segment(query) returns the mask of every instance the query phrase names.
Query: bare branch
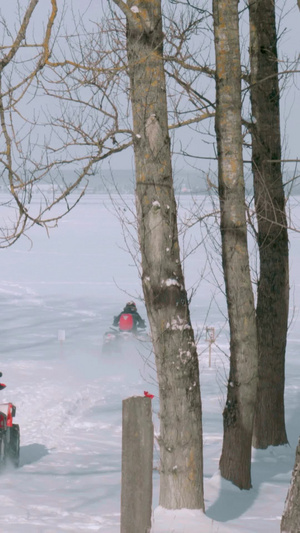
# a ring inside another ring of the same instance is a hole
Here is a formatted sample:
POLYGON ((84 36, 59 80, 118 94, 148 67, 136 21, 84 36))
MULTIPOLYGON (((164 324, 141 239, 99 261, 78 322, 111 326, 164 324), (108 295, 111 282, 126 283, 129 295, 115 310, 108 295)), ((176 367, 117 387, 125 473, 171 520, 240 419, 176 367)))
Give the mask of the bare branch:
POLYGON ((32 14, 35 8, 39 1, 40 0, 31 0, 24 16, 23 21, 21 25, 18 33, 15 40, 6 56, 1 59, 0 64, 0 70, 3 70, 4 67, 11 62, 14 57, 19 49, 22 42, 25 38, 26 32, 31 19, 32 14))

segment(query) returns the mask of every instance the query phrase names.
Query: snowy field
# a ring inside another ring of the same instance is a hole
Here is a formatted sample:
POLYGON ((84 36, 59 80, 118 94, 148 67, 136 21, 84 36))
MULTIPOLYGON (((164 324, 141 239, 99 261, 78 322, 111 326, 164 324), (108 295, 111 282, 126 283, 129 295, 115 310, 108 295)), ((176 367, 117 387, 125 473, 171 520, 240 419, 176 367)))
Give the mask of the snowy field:
MULTIPOLYGON (((156 376, 147 361, 152 359, 149 347, 145 346, 115 356, 102 356, 101 351, 103 334, 128 299, 135 299, 142 316, 146 318, 144 305, 140 300, 141 287, 134 261, 126 251, 122 231, 109 197, 87 195, 77 207, 50 232, 50 239, 39 226, 30 232, 33 247, 26 238, 20 239, 12 248, 0 250, 1 338, 1 369, 7 387, 2 393, 1 401, 13 401, 17 407, 16 421, 21 426, 21 452, 20 469, 2 472, 0 481, 1 533, 20 533, 89 532, 118 533, 120 529, 121 405, 123 399, 134 394, 141 395, 147 390, 155 395, 153 403, 156 431, 158 406, 156 376)), ((287 354, 286 405, 289 446, 253 452, 253 489, 243 492, 218 477, 218 465, 222 441, 222 411, 225 395, 226 372, 228 367, 228 332, 222 312, 224 301, 215 284, 212 268, 218 278, 218 262, 207 263, 203 245, 197 248, 193 255, 187 253, 202 239, 198 225, 193 225, 182 246, 188 256, 185 265, 187 288, 194 288, 198 278, 203 278, 192 301, 191 315, 199 340, 204 432, 204 463, 206 516, 193 511, 167 512, 158 508, 158 472, 154 470, 153 521, 152 533, 238 532, 257 533, 279 533, 280 520, 291 475, 299 430, 300 371, 299 284, 300 235, 291 233, 291 322, 287 354), (212 352, 212 364, 209 368, 208 350, 203 329, 204 324, 215 327, 218 338, 212 352)), ((190 197, 181 197, 180 218, 185 219, 193 202, 190 197)), ((131 216, 128 207, 120 206, 119 213, 131 216)), ((155 449, 155 461, 158 465, 158 453, 155 449)), ((129 207, 133 198, 126 197, 129 207)))

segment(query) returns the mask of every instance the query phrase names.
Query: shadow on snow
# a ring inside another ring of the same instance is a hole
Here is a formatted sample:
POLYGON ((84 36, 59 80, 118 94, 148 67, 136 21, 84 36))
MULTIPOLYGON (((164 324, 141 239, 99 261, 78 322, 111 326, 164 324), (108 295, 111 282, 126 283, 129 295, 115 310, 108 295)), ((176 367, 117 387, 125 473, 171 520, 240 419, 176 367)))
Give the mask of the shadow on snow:
POLYGON ((22 467, 26 465, 35 463, 47 455, 49 455, 49 452, 46 446, 40 444, 34 443, 36 444, 25 445, 27 446, 21 446, 20 451, 20 461, 19 466, 22 467))

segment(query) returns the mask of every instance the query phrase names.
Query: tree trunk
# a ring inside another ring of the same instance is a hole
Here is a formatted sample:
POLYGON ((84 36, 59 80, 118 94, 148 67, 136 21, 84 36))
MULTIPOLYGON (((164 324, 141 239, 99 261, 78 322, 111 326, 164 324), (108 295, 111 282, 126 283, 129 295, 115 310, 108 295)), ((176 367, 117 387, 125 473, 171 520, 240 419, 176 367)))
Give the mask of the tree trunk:
POLYGON ((251 94, 253 122, 252 127, 252 165, 254 180, 254 190, 258 229, 258 240, 260 263, 260 268, 257 298, 257 320, 259 355, 259 376, 257 406, 255 419, 253 445, 258 448, 265 448, 270 445, 274 446, 287 443, 284 412, 285 356, 288 321, 289 291, 288 239, 285 209, 285 199, 280 161, 281 155, 280 122, 276 23, 275 18, 275 5, 273 0, 254 0, 249 3, 250 23, 251 94))
POLYGON ((161 460, 160 483, 160 505, 166 508, 204 508, 203 497, 202 430, 198 358, 191 321, 180 258, 177 228, 177 212, 173 186, 163 56, 163 38, 160 0, 134 0, 125 4, 120 0, 114 0, 127 16, 127 47, 133 119, 134 145, 136 176, 136 197, 138 228, 142 263, 142 282, 156 360, 160 400, 160 456, 161 460))
POLYGON ((300 439, 296 451, 296 455, 294 468, 292 476, 291 484, 287 496, 286 501, 281 523, 281 533, 295 533, 300 531, 300 439))
POLYGON ((243 172, 241 119, 241 76, 239 43, 238 4, 237 0, 214 0, 213 5, 216 61, 216 88, 217 92, 216 125, 219 173, 219 189, 221 217, 222 256, 230 330, 230 371, 228 385, 227 400, 223 415, 224 431, 223 447, 220 462, 221 475, 243 489, 249 489, 251 485, 251 446, 257 383, 257 337, 254 301, 250 276, 247 242, 247 232, 245 210, 245 194, 243 172))

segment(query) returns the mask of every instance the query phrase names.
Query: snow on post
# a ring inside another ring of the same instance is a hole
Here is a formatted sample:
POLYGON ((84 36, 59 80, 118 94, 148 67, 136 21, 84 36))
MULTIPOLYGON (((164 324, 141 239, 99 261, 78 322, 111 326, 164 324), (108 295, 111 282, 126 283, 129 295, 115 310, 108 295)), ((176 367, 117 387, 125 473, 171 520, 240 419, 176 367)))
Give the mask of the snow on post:
POLYGON ((152 418, 151 400, 151 396, 145 397, 135 396, 123 400, 122 429, 122 469, 121 492, 121 533, 143 533, 151 530, 152 498, 152 484, 153 454, 154 434, 152 418))

